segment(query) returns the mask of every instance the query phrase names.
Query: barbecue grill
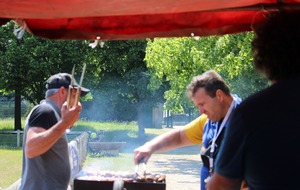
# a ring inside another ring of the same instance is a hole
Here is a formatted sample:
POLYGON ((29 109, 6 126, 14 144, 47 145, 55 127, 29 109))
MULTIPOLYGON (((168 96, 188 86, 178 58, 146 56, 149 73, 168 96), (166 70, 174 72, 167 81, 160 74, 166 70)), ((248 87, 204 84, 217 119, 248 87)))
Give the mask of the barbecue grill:
MULTIPOLYGON (((113 181, 103 181, 89 180, 85 180, 75 179, 74 182, 74 190, 113 190, 113 181)), ((155 183, 151 182, 124 182, 124 188, 126 188, 126 190, 166 190, 166 186, 165 182, 159 182, 155 183)))
MULTIPOLYGON (((120 179, 119 177, 113 178, 115 177, 104 178, 97 175, 89 175, 91 174, 83 176, 84 175, 82 175, 74 179, 74 184, 73 182, 74 190, 113 190, 114 181, 120 179)), ((137 178, 129 178, 124 176, 123 180, 124 182, 124 189, 129 190, 166 190, 166 179, 164 175, 163 180, 137 180, 137 178)))

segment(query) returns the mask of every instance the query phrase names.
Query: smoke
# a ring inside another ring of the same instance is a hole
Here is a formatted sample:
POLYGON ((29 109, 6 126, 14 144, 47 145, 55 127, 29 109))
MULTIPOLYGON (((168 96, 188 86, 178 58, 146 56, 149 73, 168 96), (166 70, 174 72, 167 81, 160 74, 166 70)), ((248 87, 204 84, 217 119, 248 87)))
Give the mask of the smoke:
POLYGON ((83 108, 81 115, 81 118, 89 120, 98 121, 133 121, 137 120, 137 110, 135 105, 129 102, 127 98, 120 97, 120 95, 116 93, 114 89, 110 89, 112 90, 106 90, 105 92, 97 91, 93 94, 93 100, 88 102, 82 102, 83 108))

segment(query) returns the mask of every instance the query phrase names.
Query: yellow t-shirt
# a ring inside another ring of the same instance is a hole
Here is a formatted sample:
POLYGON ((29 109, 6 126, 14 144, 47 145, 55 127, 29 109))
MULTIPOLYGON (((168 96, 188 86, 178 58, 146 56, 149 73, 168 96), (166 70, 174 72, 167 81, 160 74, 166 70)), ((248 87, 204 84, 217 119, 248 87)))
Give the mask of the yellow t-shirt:
POLYGON ((204 129, 204 126, 208 119, 206 115, 204 114, 203 114, 197 118, 183 127, 184 130, 186 135, 190 141, 196 144, 202 144, 202 137, 204 129))

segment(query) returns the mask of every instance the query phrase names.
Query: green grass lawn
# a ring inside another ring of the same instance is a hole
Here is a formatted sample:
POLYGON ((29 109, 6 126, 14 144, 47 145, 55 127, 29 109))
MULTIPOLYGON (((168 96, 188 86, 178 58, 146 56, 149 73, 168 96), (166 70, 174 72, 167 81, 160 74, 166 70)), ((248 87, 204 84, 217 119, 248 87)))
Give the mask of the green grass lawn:
MULTIPOLYGON (((82 121, 82 120, 77 122, 72 131, 90 131, 105 130, 104 135, 103 141, 119 141, 126 142, 125 146, 120 153, 120 156, 116 157, 102 157, 101 159, 102 163, 109 159, 111 164, 112 158, 115 162, 112 163, 120 163, 124 169, 124 165, 131 169, 133 168, 133 150, 147 141, 153 138, 158 135, 166 132, 173 129, 145 129, 145 136, 142 140, 138 138, 138 125, 134 122, 104 122, 82 121)), ((22 160, 22 150, 20 149, 7 148, 6 146, 1 146, 4 140, 10 139, 15 137, 6 137, 0 136, 0 189, 5 189, 13 183, 20 178, 21 174, 22 160)), ((14 119, 2 119, 0 122, 0 131, 7 130, 13 130, 14 119)), ((117 164, 111 165, 108 164, 104 166, 109 170, 120 167, 117 164)), ((89 163, 91 161, 95 159, 88 156, 85 163, 89 163)), ((22 122, 23 126, 25 121, 23 118, 22 122)))
MULTIPOLYGON (((14 128, 14 118, 8 118, 4 119, 0 119, 0 130, 13 130, 14 128)), ((25 121, 25 119, 22 119, 22 123, 26 122, 25 121)))
POLYGON ((19 179, 21 175, 22 159, 22 153, 21 149, 14 149, 16 150, 10 149, 0 149, 0 189, 2 188, 4 189, 11 185, 12 184, 17 180, 19 179))

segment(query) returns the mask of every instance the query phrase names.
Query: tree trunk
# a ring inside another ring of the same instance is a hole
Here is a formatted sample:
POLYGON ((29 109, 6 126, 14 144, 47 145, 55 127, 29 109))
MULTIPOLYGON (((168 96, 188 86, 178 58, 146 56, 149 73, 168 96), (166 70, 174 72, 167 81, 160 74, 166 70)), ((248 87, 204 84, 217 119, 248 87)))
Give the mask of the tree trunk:
POLYGON ((138 128, 138 137, 139 139, 143 139, 145 136, 145 130, 143 124, 143 116, 142 118, 143 114, 142 111, 143 103, 139 103, 137 107, 137 116, 138 120, 137 118, 138 128))
POLYGON ((22 130, 21 123, 21 90, 18 86, 15 91, 15 102, 14 119, 14 130, 22 130))

